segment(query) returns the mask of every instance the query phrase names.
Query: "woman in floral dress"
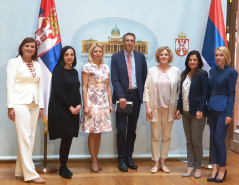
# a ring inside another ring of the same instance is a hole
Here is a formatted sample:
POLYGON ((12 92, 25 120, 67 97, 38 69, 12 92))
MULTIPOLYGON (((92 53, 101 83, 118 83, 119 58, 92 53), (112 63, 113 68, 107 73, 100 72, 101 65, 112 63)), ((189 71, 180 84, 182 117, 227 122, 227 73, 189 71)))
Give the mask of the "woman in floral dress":
POLYGON ((113 111, 112 106, 112 101, 111 90, 109 80, 109 72, 110 74, 109 66, 103 63, 103 46, 97 43, 92 45, 89 51, 88 63, 84 65, 82 72, 82 76, 83 100, 84 107, 82 113, 80 126, 80 130, 89 133, 88 140, 88 146, 91 157, 90 170, 96 173, 103 169, 98 166, 97 158, 99 150, 101 138, 101 132, 112 131, 110 115, 113 111))

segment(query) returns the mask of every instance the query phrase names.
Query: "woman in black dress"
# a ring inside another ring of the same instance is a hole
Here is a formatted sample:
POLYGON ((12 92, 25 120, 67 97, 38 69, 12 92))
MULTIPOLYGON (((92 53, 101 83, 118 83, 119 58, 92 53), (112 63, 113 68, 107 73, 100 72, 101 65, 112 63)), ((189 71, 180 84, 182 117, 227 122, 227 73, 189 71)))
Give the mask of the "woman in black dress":
POLYGON ((57 66, 54 69, 52 76, 52 87, 50 101, 49 100, 48 117, 49 133, 50 141, 61 137, 61 142, 60 149, 59 153, 61 166, 60 165, 59 172, 60 176, 70 179, 73 174, 67 167, 68 156, 73 137, 78 137, 79 125, 79 112, 81 108, 81 96, 79 91, 80 83, 78 77, 78 73, 76 69, 73 68, 76 66, 76 59, 75 50, 70 46, 65 46, 61 51, 57 66))

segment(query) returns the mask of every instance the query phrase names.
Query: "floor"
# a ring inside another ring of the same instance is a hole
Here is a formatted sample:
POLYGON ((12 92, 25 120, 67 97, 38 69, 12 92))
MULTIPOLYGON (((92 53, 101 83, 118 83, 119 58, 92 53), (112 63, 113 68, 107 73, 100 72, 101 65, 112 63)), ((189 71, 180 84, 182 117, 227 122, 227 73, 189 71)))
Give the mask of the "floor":
MULTIPOLYGON (((74 173, 72 179, 65 179, 60 177, 57 172, 51 173, 41 173, 40 175, 46 180, 46 184, 51 185, 154 185, 158 184, 163 185, 189 185, 216 184, 213 182, 210 183, 206 181, 207 177, 211 174, 211 169, 202 169, 202 177, 198 179, 195 179, 194 176, 188 177, 182 177, 181 174, 185 172, 187 167, 185 162, 183 162, 176 160, 170 160, 166 163, 168 167, 171 171, 170 173, 165 173, 161 171, 155 174, 150 173, 150 170, 153 165, 152 161, 149 159, 134 159, 135 163, 139 166, 138 170, 130 170, 127 172, 120 172, 117 168, 117 161, 112 159, 108 160, 100 160, 100 165, 103 169, 103 171, 97 174, 90 171, 89 162, 81 162, 83 161, 73 162, 71 161, 68 165, 69 169, 74 173)), ((231 151, 228 151, 227 168, 228 173, 227 178, 223 185, 239 185, 239 155, 231 151)), ((0 185, 21 185, 25 184, 29 185, 33 183, 26 183, 21 179, 16 179, 14 175, 15 163, 10 163, 2 162, 0 165, 0 185)), ((59 163, 49 163, 58 167, 59 167, 59 163)))

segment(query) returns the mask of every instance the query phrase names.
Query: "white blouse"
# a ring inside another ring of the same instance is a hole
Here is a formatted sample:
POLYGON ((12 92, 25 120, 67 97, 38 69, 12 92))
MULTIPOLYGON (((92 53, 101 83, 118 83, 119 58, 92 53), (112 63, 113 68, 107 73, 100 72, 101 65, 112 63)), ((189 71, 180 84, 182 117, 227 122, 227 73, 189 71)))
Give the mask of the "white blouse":
POLYGON ((158 93, 157 100, 157 108, 168 108, 169 106, 170 99, 171 93, 171 82, 166 72, 160 72, 157 83, 157 95, 158 93))
POLYGON ((191 80, 188 75, 187 76, 182 85, 182 94, 183 106, 183 110, 185 111, 189 111, 189 95, 191 80))

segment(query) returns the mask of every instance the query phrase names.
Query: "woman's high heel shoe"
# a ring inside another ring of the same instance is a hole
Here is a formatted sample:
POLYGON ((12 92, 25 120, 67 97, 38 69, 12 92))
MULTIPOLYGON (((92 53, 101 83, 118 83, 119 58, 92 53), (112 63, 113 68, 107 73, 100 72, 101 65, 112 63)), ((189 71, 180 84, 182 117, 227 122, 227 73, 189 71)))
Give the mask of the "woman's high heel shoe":
POLYGON ((216 174, 214 177, 215 178, 212 177, 210 177, 206 180, 209 182, 214 182, 218 174, 218 170, 216 174))
POLYGON ((96 170, 93 169, 91 165, 92 163, 90 161, 90 170, 95 173, 99 173, 99 168, 96 170))
POLYGON ((193 172, 195 169, 193 166, 192 169, 190 173, 188 173, 182 174, 183 177, 187 177, 191 176, 193 172))
POLYGON ((216 177, 214 181, 214 182, 218 183, 222 183, 225 179, 226 180, 227 171, 226 169, 224 175, 222 179, 220 179, 216 177))
MULTIPOLYGON (((196 178, 200 178, 201 176, 201 169, 200 172, 198 175, 194 174, 195 179, 196 178)), ((196 174, 196 169, 195 172, 196 174)))

